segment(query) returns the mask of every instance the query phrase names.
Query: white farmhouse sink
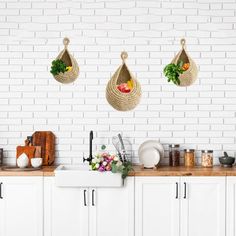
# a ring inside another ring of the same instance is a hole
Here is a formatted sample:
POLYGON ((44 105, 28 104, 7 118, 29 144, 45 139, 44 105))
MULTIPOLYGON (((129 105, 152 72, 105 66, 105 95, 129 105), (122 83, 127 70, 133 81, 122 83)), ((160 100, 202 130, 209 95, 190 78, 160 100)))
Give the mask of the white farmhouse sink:
POLYGON ((54 174, 55 172, 55 180, 56 186, 63 187, 122 187, 123 185, 123 181, 120 173, 105 172, 93 171, 89 169, 89 165, 61 165, 55 169, 54 174))

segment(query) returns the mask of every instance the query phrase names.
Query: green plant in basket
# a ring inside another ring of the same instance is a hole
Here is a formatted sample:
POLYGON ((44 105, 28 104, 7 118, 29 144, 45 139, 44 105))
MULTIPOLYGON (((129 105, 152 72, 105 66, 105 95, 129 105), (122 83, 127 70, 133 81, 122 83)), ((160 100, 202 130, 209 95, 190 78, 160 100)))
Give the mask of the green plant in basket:
POLYGON ((180 84, 180 80, 179 78, 180 74, 182 74, 185 70, 183 68, 183 62, 181 61, 180 60, 177 64, 171 63, 165 66, 164 71, 163 69, 164 75, 168 78, 168 82, 172 81, 174 84, 178 85, 180 84))
POLYGON ((68 71, 66 64, 61 60, 59 59, 52 61, 51 71, 50 71, 54 76, 57 75, 62 72, 62 73, 66 73, 64 72, 68 71))

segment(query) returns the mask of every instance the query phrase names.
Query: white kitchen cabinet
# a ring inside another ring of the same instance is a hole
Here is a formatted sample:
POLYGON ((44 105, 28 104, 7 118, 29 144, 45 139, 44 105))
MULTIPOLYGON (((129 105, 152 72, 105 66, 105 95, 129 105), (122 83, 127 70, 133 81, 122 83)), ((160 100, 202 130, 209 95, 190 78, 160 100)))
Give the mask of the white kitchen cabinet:
POLYGON ((227 236, 236 236, 236 177, 234 176, 231 177, 227 177, 227 192, 226 196, 227 196, 226 204, 227 208, 226 215, 227 229, 226 227, 227 236))
POLYGON ((90 207, 89 211, 90 219, 90 236, 134 236, 134 177, 128 177, 125 182, 125 186, 120 188, 100 188, 90 189, 90 207))
POLYGON ((225 236, 225 212, 226 208, 225 203, 225 191, 226 177, 207 177, 181 177, 182 194, 181 203, 181 214, 180 218, 181 222, 181 227, 180 231, 182 236, 225 236))
POLYGON ((179 195, 179 187, 180 177, 136 177, 135 180, 135 236, 156 236, 160 235, 167 236, 179 236, 179 210, 180 206, 179 195))
POLYGON ((21 176, 15 177, 10 176, 8 177, 0 177, 1 189, 0 208, 0 236, 43 236, 43 177, 25 177, 21 176))
POLYGON ((56 187, 54 177, 45 177, 44 180, 44 236, 83 236, 88 235, 88 189, 77 188, 65 187, 56 187))
POLYGON ((135 184, 135 236, 155 236, 159 235, 172 236, 225 236, 225 177, 136 177, 135 184))
POLYGON ((120 188, 93 188, 61 187, 56 187, 54 177, 46 177, 44 181, 44 225, 45 227, 44 236, 108 236, 112 235, 115 236, 134 236, 134 177, 127 178, 125 186, 120 188))

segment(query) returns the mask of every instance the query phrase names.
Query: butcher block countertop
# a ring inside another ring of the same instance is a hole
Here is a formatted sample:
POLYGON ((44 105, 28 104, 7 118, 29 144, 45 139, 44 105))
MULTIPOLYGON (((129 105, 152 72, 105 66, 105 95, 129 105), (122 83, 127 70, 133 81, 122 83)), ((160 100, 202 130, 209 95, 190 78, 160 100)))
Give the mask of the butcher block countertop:
MULTIPOLYGON (((133 165, 133 171, 129 172, 129 176, 236 176, 236 166, 232 168, 224 168, 219 166, 215 166, 212 168, 204 168, 199 166, 197 167, 189 168, 182 166, 177 167, 161 166, 156 169, 144 169, 140 166, 139 165, 135 165, 134 167, 133 165)), ((54 171, 57 166, 44 166, 41 170, 31 171, 13 171, 1 170, 0 168, 0 176, 55 176, 54 171)))
POLYGON ((42 169, 33 171, 14 171, 2 170, 0 167, 0 176, 54 176, 54 171, 57 166, 43 166, 42 169))
POLYGON ((142 166, 135 166, 134 165, 133 170, 130 174, 130 175, 137 176, 236 176, 236 167, 228 168, 224 168, 219 166, 215 166, 212 168, 204 168, 200 166, 192 167, 194 168, 189 168, 182 166, 177 167, 161 166, 156 169, 144 169, 140 167, 142 166))

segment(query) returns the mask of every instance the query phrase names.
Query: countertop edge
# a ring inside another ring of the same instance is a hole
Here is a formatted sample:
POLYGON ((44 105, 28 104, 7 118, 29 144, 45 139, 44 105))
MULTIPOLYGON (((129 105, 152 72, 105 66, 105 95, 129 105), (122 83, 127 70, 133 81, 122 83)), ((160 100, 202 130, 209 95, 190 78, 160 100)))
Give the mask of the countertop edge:
MULTIPOLYGON (((219 176, 236 176, 236 167, 228 168, 224 168, 219 166, 215 166, 212 168, 205 168, 197 166, 198 167, 189 168, 182 166, 177 167, 161 166, 156 169, 144 169, 140 166, 138 165, 134 165, 132 171, 130 171, 128 176, 141 177, 150 176, 184 176, 219 176)), ((14 171, 0 170, 0 176, 34 176, 51 177, 55 176, 54 170, 55 170, 57 166, 44 166, 41 170, 31 171, 14 171)))

